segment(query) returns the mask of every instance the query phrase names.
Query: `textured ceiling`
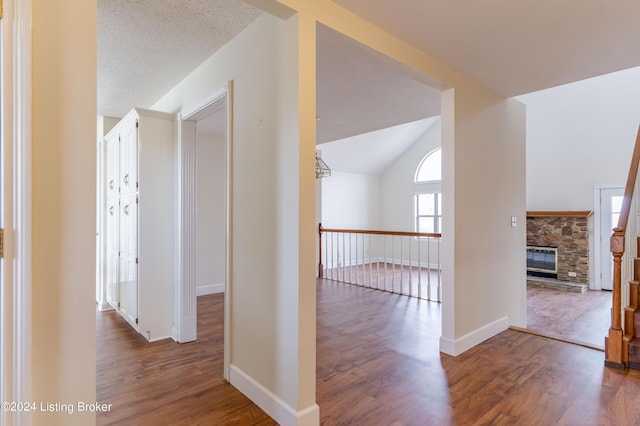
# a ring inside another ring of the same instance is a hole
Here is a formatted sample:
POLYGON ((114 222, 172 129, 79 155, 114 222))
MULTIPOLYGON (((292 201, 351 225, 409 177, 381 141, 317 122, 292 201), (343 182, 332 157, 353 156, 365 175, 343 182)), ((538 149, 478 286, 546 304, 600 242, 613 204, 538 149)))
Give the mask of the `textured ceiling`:
POLYGON ((98 0, 98 113, 107 116, 122 116, 133 107, 151 105, 255 19, 262 12, 239 0, 98 0))

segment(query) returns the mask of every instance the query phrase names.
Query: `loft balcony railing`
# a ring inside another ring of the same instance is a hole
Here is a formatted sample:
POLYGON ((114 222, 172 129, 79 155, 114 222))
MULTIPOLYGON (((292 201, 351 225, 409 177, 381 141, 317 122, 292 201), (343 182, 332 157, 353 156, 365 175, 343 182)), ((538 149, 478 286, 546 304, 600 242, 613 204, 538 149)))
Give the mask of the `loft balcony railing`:
POLYGON ((318 276, 321 278, 432 301, 440 302, 442 293, 442 280, 440 256, 441 233, 428 233, 324 228, 319 223, 319 255, 318 276))

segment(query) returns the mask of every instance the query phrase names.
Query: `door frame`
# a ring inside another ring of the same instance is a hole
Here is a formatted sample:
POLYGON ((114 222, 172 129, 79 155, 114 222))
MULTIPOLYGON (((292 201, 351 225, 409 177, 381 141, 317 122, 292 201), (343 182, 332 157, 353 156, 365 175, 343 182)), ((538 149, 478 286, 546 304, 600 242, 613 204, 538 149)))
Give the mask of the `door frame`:
MULTIPOLYGON (((31 232, 31 51, 31 0, 4 0, 2 26, 2 136, 2 175, 3 194, 2 213, 4 232, 4 262, 1 290, 2 294, 0 356, 0 373, 3 377, 0 392, 3 401, 31 401, 31 232)), ((21 412, 14 413, 4 412, 0 414, 0 424, 28 424, 29 413, 21 412)))
POLYGON ((230 335, 231 325, 232 276, 231 272, 232 256, 232 193, 233 183, 232 174, 233 144, 233 81, 228 81, 223 87, 192 107, 184 108, 177 116, 176 214, 175 239, 176 259, 174 279, 174 340, 181 342, 194 341, 197 336, 197 298, 195 277, 196 273, 195 253, 196 249, 196 137, 195 126, 198 120, 225 108, 226 112, 226 168, 225 201, 226 205, 225 222, 225 274, 224 307, 224 378, 229 381, 229 370, 231 355, 230 335))
POLYGON ((609 248, 607 244, 601 244, 603 231, 601 228, 601 194, 602 190, 616 189, 621 188, 624 192, 624 184, 598 184, 594 186, 594 211, 593 218, 594 240, 594 251, 593 260, 594 268, 593 285, 592 289, 597 290, 602 290, 602 267, 601 262, 603 250, 608 250, 609 248))

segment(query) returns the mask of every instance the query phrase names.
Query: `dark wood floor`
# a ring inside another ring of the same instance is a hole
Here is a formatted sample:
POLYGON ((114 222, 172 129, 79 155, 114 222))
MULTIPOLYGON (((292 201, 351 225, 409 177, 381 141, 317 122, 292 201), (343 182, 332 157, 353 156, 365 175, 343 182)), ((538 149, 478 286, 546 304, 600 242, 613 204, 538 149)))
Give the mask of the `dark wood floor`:
POLYGON ((129 326, 127 322, 114 312, 97 312, 97 401, 113 404, 110 412, 97 414, 97 425, 272 425, 276 423, 232 386, 223 380, 223 294, 198 297, 198 337, 196 343, 178 344, 170 340, 149 343, 129 326))
POLYGON ((590 290, 585 293, 572 293, 552 289, 527 286, 527 328, 534 331, 547 335, 587 344, 604 349, 604 336, 608 334, 611 318, 612 295, 609 291, 590 290))
MULTIPOLYGON (((317 288, 317 397, 323 425, 466 425, 470 424, 583 425, 640 425, 640 372, 620 372, 603 368, 603 352, 515 331, 508 330, 455 358, 440 353, 437 348, 440 331, 440 304, 328 281, 319 281, 317 288)), ((169 341, 148 344, 113 313, 98 313, 98 402, 114 403, 112 413, 98 415, 98 424, 133 424, 248 425, 273 423, 264 413, 222 380, 222 295, 199 297, 199 341, 182 346, 169 341)))

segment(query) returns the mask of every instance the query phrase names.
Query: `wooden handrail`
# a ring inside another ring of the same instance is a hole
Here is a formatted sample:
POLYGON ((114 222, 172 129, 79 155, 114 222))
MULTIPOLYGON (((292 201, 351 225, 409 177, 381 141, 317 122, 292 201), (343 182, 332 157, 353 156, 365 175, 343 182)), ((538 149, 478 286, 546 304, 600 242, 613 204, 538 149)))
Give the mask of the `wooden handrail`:
POLYGON ((631 161, 618 223, 610 239, 610 250, 613 256, 612 308, 611 313, 611 324, 608 335, 605 339, 605 365, 624 370, 628 361, 628 345, 624 339, 624 332, 622 328, 622 260, 625 249, 625 236, 638 170, 640 162, 640 127, 639 127, 631 161))
POLYGON ((438 238, 442 237, 442 233, 426 233, 412 232, 394 231, 372 230, 363 230, 345 229, 323 228, 320 223, 319 227, 319 231, 320 235, 324 232, 348 233, 351 234, 363 234, 382 235, 405 236, 425 237, 438 238))
POLYGON ((630 165, 629 172, 625 188, 623 201, 617 227, 621 229, 623 233, 626 232, 626 229, 631 206, 631 201, 635 187, 635 183, 640 162, 640 127, 639 127, 633 154, 630 165))

